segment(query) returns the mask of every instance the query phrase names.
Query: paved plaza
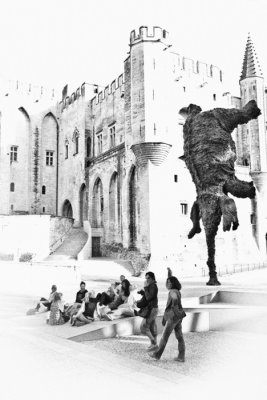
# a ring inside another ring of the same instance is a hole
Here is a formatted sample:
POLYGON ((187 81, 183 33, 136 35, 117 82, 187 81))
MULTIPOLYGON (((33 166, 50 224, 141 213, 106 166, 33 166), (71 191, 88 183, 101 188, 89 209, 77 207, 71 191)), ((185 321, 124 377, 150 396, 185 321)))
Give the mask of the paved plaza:
MULTIPOLYGON (((59 331, 67 328, 63 326, 55 327, 45 325, 45 314, 33 316, 25 316, 27 309, 33 307, 39 296, 47 296, 52 283, 56 283, 68 301, 73 299, 81 278, 80 268, 49 267, 9 263, 0 263, 1 273, 0 291, 1 307, 0 316, 1 324, 0 337, 1 359, 1 398, 6 400, 25 399, 47 399, 53 397, 60 399, 72 399, 78 395, 100 399, 135 398, 160 399, 182 396, 186 399, 246 399, 250 398, 261 399, 266 398, 267 390, 265 367, 267 356, 266 326, 267 321, 255 320, 251 321, 251 329, 184 333, 187 348, 186 361, 183 365, 173 361, 177 351, 177 345, 173 334, 160 361, 151 360, 146 353, 148 339, 141 335, 121 336, 114 338, 77 343, 63 337, 59 331)), ((235 290, 250 293, 267 293, 267 269, 263 269, 220 277, 222 284, 220 290, 235 290)), ((106 288, 110 280, 116 279, 123 270, 120 265, 112 271, 102 270, 87 272, 87 288, 101 290, 106 288)), ((205 284, 207 278, 188 278, 182 281, 183 285, 182 293, 185 303, 189 298, 207 294, 219 288, 209 288, 205 284)), ((160 294, 160 307, 164 307, 167 295, 163 278, 159 282, 160 294)), ((143 278, 132 278, 126 271, 125 276, 142 288, 143 278)), ((75 332, 82 328, 72 327, 75 332)))

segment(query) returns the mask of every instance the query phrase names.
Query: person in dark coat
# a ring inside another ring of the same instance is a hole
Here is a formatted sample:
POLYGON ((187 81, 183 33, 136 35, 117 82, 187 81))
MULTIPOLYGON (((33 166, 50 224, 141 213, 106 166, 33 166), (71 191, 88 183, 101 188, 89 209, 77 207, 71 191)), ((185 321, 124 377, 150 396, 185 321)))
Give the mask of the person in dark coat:
POLYGON ((149 311, 148 315, 144 318, 141 324, 140 329, 143 334, 147 336, 150 340, 150 345, 147 350, 150 351, 157 347, 157 331, 156 318, 158 314, 158 289, 156 280, 153 272, 147 272, 145 276, 146 280, 144 286, 144 290, 139 291, 138 293, 145 297, 149 311))

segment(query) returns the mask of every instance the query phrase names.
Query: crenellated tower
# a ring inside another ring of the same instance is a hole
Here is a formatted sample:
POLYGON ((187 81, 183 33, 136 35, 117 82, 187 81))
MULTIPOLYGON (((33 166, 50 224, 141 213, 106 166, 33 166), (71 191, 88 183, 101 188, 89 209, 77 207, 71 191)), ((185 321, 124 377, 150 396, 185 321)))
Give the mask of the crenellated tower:
MULTIPOLYGON (((153 256, 166 253, 165 245, 169 242, 165 239, 169 226, 169 220, 175 203, 173 197, 166 199, 171 178, 166 178, 166 170, 171 154, 172 144, 176 141, 177 131, 177 102, 172 100, 176 90, 170 55, 166 50, 170 47, 168 32, 160 27, 154 27, 150 30, 143 25, 138 31, 133 30, 130 35, 130 49, 129 56, 125 61, 125 136, 127 168, 130 177, 132 166, 135 164, 137 184, 135 205, 131 203, 129 225, 134 224, 130 221, 135 220, 138 227, 134 240, 130 240, 131 245, 137 247, 144 254, 149 254, 153 256), (161 195, 162 202, 157 201, 161 195), (168 202, 168 208, 164 205, 168 202)), ((134 197, 129 193, 129 197, 134 197)))

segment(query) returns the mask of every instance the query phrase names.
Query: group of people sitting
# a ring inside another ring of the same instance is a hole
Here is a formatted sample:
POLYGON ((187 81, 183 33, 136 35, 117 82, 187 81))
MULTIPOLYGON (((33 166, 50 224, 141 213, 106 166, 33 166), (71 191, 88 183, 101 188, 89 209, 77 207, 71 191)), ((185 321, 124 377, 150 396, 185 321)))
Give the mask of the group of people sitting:
POLYGON ((34 310, 34 313, 39 311, 43 306, 48 312, 47 322, 52 325, 63 324, 69 320, 72 326, 76 326, 90 323, 97 319, 111 320, 138 315, 143 318, 140 328, 141 332, 149 338, 150 344, 147 350, 150 356, 155 360, 159 360, 167 344, 170 334, 174 331, 178 344, 178 356, 174 359, 181 362, 185 362, 185 345, 182 330, 182 320, 186 315, 183 309, 181 301, 181 285, 178 279, 172 275, 172 271, 168 267, 168 276, 166 282, 166 287, 168 290, 168 297, 167 302, 162 320, 163 332, 158 344, 157 339, 158 333, 156 319, 158 315, 158 289, 156 279, 154 273, 149 271, 145 275, 144 289, 138 291, 134 285, 131 285, 124 275, 120 275, 120 281, 112 283, 106 291, 95 295, 94 291, 87 292, 85 281, 80 283, 80 290, 77 292, 74 304, 65 304, 62 298, 62 293, 58 292, 56 285, 53 285, 48 299, 42 297, 34 310))
POLYGON ((41 298, 33 311, 38 312, 41 310, 48 311, 47 316, 47 323, 51 325, 59 325, 70 321, 72 326, 77 326, 90 323, 96 319, 101 320, 110 320, 137 315, 137 301, 141 296, 137 291, 136 287, 127 280, 124 275, 120 275, 120 282, 113 282, 107 290, 96 295, 94 291, 88 291, 86 288, 86 283, 82 281, 80 284, 80 289, 76 294, 75 303, 69 304, 64 302, 62 293, 57 291, 57 285, 52 285, 50 294, 48 298, 41 298))

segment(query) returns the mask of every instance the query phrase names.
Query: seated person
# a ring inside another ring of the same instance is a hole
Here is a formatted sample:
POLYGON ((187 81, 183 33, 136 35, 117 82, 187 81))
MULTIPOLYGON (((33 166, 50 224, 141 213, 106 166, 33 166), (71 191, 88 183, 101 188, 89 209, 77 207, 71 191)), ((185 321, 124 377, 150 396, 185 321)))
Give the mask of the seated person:
POLYGON ((113 320, 122 318, 127 317, 132 317, 136 315, 138 309, 137 305, 137 301, 141 298, 141 296, 137 291, 137 290, 134 286, 130 285, 129 289, 130 293, 123 303, 119 305, 117 309, 110 310, 110 311, 106 310, 106 314, 102 316, 105 318, 103 319, 109 320, 113 320))
MULTIPOLYGON (((123 308, 122 304, 126 304, 128 303, 128 299, 130 295, 130 286, 131 288, 130 282, 126 279, 124 279, 121 284, 121 290, 118 296, 117 296, 113 302, 111 302, 108 306, 104 306, 100 307, 101 306, 97 305, 97 313, 100 319, 104 318, 109 320, 111 319, 107 317, 107 314, 111 313, 112 310, 115 310, 119 308, 123 308)), ((125 308, 127 308, 126 305, 125 308)))
POLYGON ((116 292, 116 293, 118 296, 121 290, 121 286, 123 281, 126 279, 124 275, 120 275, 120 280, 119 282, 115 282, 116 292))
POLYGON ((30 315, 34 314, 37 312, 39 312, 40 308, 43 307, 45 308, 44 311, 49 311, 55 294, 57 290, 57 286, 56 285, 52 285, 51 290, 51 292, 48 298, 49 299, 47 299, 43 297, 41 298, 34 309, 32 309, 28 310, 27 314, 30 315))
POLYGON ((55 292, 53 300, 51 305, 49 314, 47 322, 51 325, 58 325, 63 324, 66 322, 64 308, 63 294, 58 292, 55 292))
POLYGON ((88 292, 86 288, 86 285, 84 281, 83 280, 80 284, 80 289, 76 294, 75 303, 67 308, 66 313, 66 315, 70 317, 76 313, 79 308, 80 308, 82 303, 85 296, 88 292))
POLYGON ((86 288, 86 283, 82 281, 80 284, 80 289, 76 294, 75 304, 76 303, 77 303, 81 304, 84 298, 86 293, 88 293, 87 289, 86 288))
POLYGON ((81 306, 75 315, 72 316, 72 318, 71 322, 72 326, 77 326, 77 321, 86 324, 90 323, 95 320, 94 319, 94 313, 96 306, 96 300, 94 291, 90 291, 92 292, 87 292, 83 300, 83 302, 81 306))
POLYGON ((121 283, 125 278, 124 274, 123 276, 122 274, 120 277, 120 282, 117 282, 111 283, 110 287, 104 292, 100 293, 97 294, 96 298, 99 303, 99 306, 106 305, 107 305, 114 301, 115 299, 119 294, 121 290, 121 283))

